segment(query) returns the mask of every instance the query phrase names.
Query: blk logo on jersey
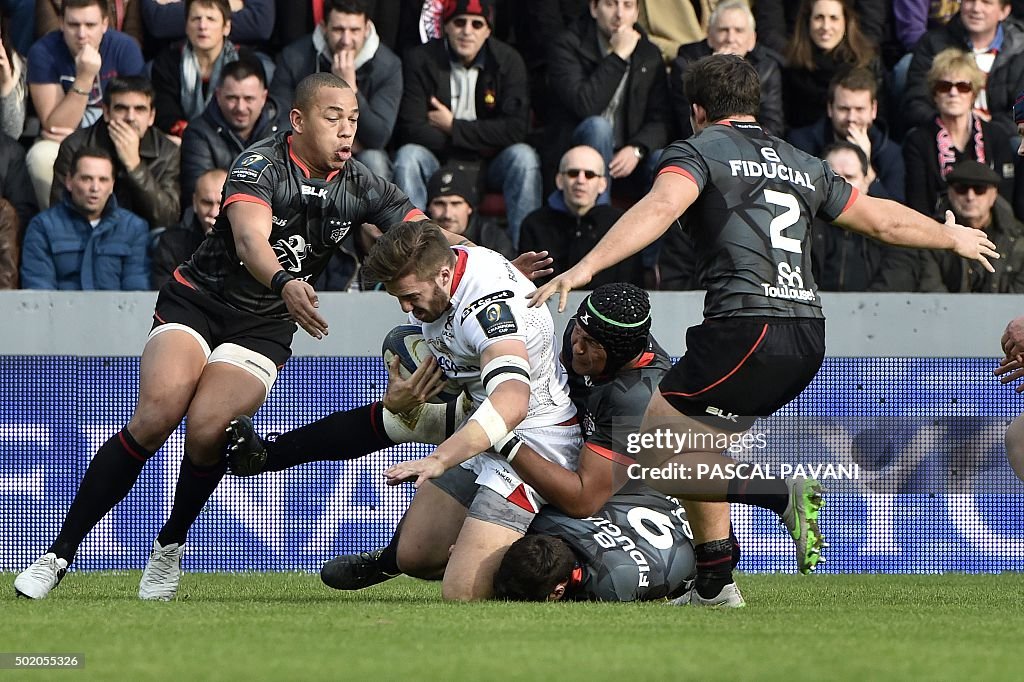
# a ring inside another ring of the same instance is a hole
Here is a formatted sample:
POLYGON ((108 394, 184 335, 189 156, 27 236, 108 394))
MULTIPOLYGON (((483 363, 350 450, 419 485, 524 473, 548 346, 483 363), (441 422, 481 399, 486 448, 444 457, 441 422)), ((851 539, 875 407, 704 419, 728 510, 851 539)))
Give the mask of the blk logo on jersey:
POLYGON ((252 183, 256 183, 261 177, 263 173, 270 164, 270 161, 262 155, 257 153, 250 153, 239 156, 232 168, 230 174, 230 180, 252 183))
POLYGON ((505 302, 496 302, 489 305, 479 312, 476 317, 487 337, 492 338, 517 332, 518 328, 515 318, 505 302))
POLYGON ((323 187, 319 188, 305 184, 301 184, 301 194, 304 196, 314 196, 322 199, 327 196, 327 188, 323 187))
POLYGON ((706 409, 706 413, 734 423, 738 423, 738 416, 731 412, 725 412, 720 408, 713 406, 708 406, 706 409))
POLYGON ((286 240, 279 240, 272 246, 281 265, 288 271, 293 273, 297 273, 301 272, 304 261, 310 249, 304 238, 298 235, 292 235, 286 240))

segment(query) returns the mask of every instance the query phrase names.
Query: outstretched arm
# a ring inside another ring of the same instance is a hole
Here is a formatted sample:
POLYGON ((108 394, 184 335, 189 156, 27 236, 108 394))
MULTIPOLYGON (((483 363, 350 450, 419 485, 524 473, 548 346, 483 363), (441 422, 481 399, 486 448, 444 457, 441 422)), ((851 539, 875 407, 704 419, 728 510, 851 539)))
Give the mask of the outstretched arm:
POLYGON ((892 245, 918 248, 950 250, 965 258, 979 261, 990 273, 995 271, 988 258, 999 258, 994 245, 983 231, 965 227, 957 224, 952 211, 946 211, 946 223, 940 223, 896 202, 860 194, 848 208, 835 220, 835 224, 892 245))

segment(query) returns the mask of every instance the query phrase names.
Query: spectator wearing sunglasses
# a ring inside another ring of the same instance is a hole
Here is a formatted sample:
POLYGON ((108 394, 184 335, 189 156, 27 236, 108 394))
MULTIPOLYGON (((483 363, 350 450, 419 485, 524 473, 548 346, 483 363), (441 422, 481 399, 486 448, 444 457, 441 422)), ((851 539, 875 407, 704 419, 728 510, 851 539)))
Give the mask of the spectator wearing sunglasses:
POLYGON ((1010 114, 1016 94, 1024 87, 1024 25, 1017 19, 1011 16, 1011 0, 964 0, 958 13, 944 26, 928 31, 915 47, 908 73, 901 112, 907 127, 929 125, 937 113, 927 73, 938 54, 947 48, 955 47, 973 54, 981 71, 987 75, 982 88, 976 91, 975 111, 982 119, 996 124, 1012 134, 1014 127, 1010 114))
POLYGON ((1009 203, 999 195, 997 188, 1002 181, 1001 177, 986 165, 973 160, 966 160, 957 164, 948 175, 949 190, 947 198, 939 207, 938 216, 947 209, 952 210, 959 224, 982 230, 995 245, 1001 258, 991 261, 996 271, 991 273, 966 261, 955 258, 946 258, 944 253, 933 251, 922 251, 920 291, 929 292, 956 293, 1024 293, 1024 225, 1014 215, 1009 203))
POLYGON ((973 56, 957 48, 950 48, 937 54, 927 75, 927 86, 938 114, 929 122, 910 131, 905 139, 903 150, 906 172, 907 206, 927 215, 933 215, 946 190, 947 178, 956 164, 964 160, 977 161, 991 168, 1000 179, 997 184, 1001 194, 1013 205, 1024 200, 1024 191, 1016 193, 1022 195, 1015 198, 1014 157, 1009 136, 1002 128, 984 119, 975 111, 976 97, 985 82, 985 75, 977 65, 973 56))
POLYGON ((426 208, 427 180, 443 165, 456 166, 473 175, 473 185, 503 193, 508 216, 509 236, 516 245, 522 219, 541 204, 540 160, 536 151, 525 142, 529 124, 529 90, 524 62, 514 48, 492 37, 495 9, 495 0, 445 0, 443 14, 445 36, 407 50, 403 58, 403 93, 394 134, 400 145, 394 157, 394 181, 417 207, 426 208))
MULTIPOLYGON (((605 164, 601 154, 594 147, 578 146, 568 150, 561 158, 555 181, 557 189, 549 196, 545 205, 527 216, 523 222, 520 243, 520 251, 548 251, 553 261, 553 276, 563 272, 577 263, 608 231, 624 212, 620 209, 598 202, 598 197, 605 191, 608 181, 605 164)), ((593 289, 610 282, 626 282, 644 286, 644 273, 641 256, 636 254, 595 276, 588 286, 593 289)), ((534 280, 538 285, 549 280, 549 276, 534 280)))

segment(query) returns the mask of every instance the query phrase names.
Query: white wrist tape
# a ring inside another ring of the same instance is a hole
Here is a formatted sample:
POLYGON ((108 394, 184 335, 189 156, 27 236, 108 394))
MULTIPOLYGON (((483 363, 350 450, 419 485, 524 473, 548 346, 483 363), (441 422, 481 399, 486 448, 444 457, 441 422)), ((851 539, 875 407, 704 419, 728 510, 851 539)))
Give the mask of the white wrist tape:
POLYGON ((503 418, 498 412, 488 398, 483 401, 479 407, 470 418, 470 421, 476 421, 488 437, 491 447, 494 447, 509 435, 509 430, 503 418))
POLYGON ((502 355, 493 359, 484 366, 481 371, 481 381, 488 395, 492 394, 499 384, 510 380, 524 382, 528 387, 530 383, 530 367, 528 361, 518 356, 512 355, 502 355))

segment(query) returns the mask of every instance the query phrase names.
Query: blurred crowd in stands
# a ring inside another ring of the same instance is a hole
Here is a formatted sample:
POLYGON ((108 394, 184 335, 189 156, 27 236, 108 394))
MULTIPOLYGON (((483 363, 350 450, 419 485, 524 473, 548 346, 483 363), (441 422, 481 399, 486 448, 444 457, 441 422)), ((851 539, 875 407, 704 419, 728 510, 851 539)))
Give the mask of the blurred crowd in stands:
MULTIPOLYGON (((682 79, 690 64, 711 53, 733 53, 747 58, 762 78, 762 128, 827 162, 861 192, 893 199, 939 219, 950 209, 960 223, 986 230, 1001 254, 994 274, 942 254, 896 249, 822 223, 813 235, 816 282, 824 291, 1024 292, 1024 175, 1012 108, 1024 85, 1024 0, 473 0, 0 0, 0 288, 133 290, 159 287, 212 229, 218 215, 225 170, 247 146, 288 126, 294 86, 308 74, 331 70, 355 88, 360 109, 355 159, 400 187, 414 203, 445 228, 510 257, 527 250, 550 250, 557 274, 576 263, 651 185, 663 147, 693 134, 682 79)), ((682 220, 657 243, 592 282, 625 281, 652 289, 701 289, 687 231, 702 228, 682 220)), ((314 286, 320 290, 362 290, 359 263, 378 227, 366 225, 314 286)))

